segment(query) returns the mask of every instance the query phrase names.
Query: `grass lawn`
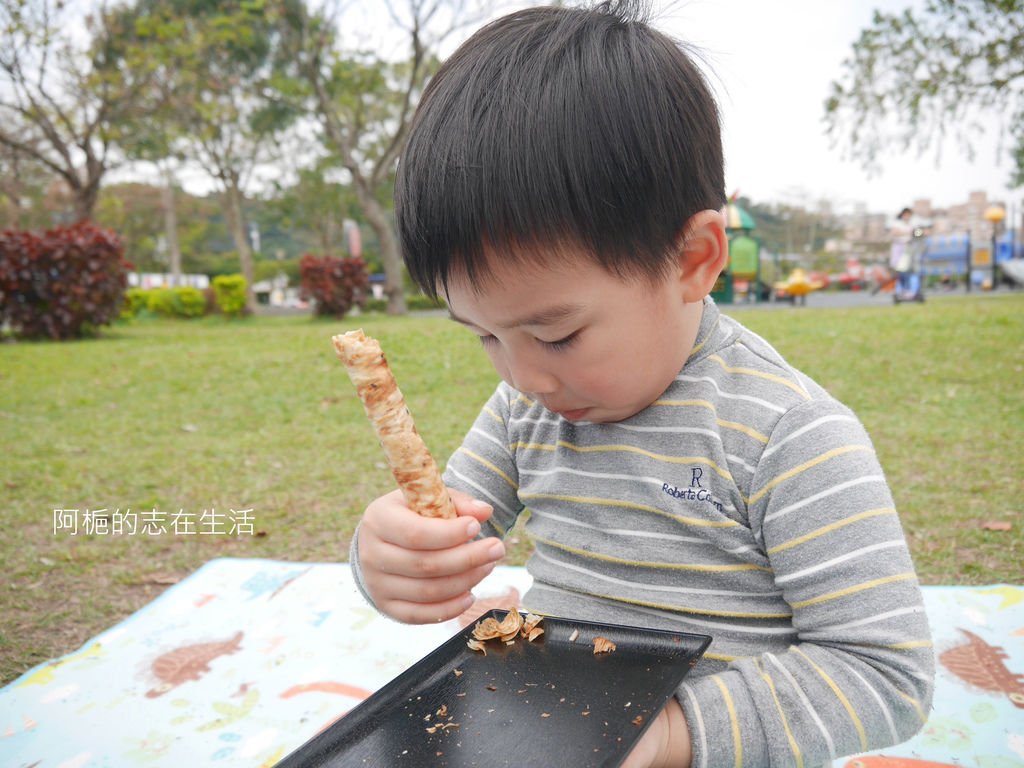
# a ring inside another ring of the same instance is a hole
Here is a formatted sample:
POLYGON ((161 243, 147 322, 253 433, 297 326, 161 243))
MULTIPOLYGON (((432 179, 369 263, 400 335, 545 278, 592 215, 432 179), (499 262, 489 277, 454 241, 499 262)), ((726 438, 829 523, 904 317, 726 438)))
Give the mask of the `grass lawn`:
MULTIPOLYGON (((454 450, 497 380, 474 336, 444 318, 373 316, 333 323, 299 318, 141 322, 109 328, 102 338, 74 343, 0 344, 0 510, 4 524, 0 545, 0 684, 42 661, 67 652, 130 613, 211 558, 230 555, 308 561, 345 561, 352 531, 366 502, 393 485, 359 402, 329 343, 329 335, 360 325, 381 340, 427 444, 441 461, 454 450), (136 514, 136 533, 113 534, 113 525, 130 520, 136 514), (253 532, 229 533, 232 517, 253 532), (107 510, 89 520, 84 511, 107 510)), ((1024 557, 1024 295, 929 300, 926 305, 848 309, 736 310, 736 317, 771 340, 783 354, 857 411, 872 435, 896 497, 924 583, 1021 582, 1024 557), (1009 531, 986 529, 991 522, 1012 524, 1009 531)), ((508 561, 523 563, 530 544, 516 532, 508 561)))

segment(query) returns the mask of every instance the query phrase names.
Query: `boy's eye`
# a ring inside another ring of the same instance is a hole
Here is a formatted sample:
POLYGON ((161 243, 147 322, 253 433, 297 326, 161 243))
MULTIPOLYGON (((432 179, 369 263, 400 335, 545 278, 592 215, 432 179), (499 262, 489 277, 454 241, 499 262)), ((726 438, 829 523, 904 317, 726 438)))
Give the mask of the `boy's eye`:
MULTIPOLYGON (((553 341, 537 340, 542 346, 552 351, 560 351, 565 349, 575 343, 581 331, 577 331, 563 338, 553 341)), ((486 347, 498 343, 498 339, 494 335, 478 335, 481 344, 486 347)))
POLYGON ((576 342, 579 337, 580 331, 576 331, 571 334, 559 340, 551 341, 537 340, 545 347, 553 351, 560 351, 566 349, 576 342))

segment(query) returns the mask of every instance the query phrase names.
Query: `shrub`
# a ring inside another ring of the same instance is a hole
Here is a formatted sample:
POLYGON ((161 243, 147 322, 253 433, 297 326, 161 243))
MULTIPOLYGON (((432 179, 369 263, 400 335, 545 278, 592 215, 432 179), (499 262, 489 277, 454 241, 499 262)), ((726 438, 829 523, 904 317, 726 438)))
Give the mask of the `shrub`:
POLYGON ((199 289, 187 286, 182 286, 171 289, 175 294, 175 302, 180 316, 188 318, 197 317, 201 317, 206 314, 206 299, 203 292, 199 289))
POLYGON ((148 290, 147 308, 149 312, 164 317, 172 317, 191 318, 203 316, 206 312, 206 299, 202 291, 196 288, 188 286, 179 286, 174 288, 166 287, 148 290))
POLYGON ((129 288, 125 291, 124 300, 120 313, 120 318, 126 320, 132 319, 138 316, 141 312, 147 308, 148 296, 149 291, 139 288, 129 288))
POLYGON ((146 291, 147 299, 146 309, 149 313, 165 317, 171 317, 175 315, 174 304, 174 298, 172 289, 168 288, 154 288, 146 291))
MULTIPOLYGON (((422 294, 412 294, 405 297, 407 309, 411 311, 442 309, 446 308, 446 304, 441 299, 435 300, 422 294)), ((387 299, 368 298, 364 303, 361 308, 369 312, 385 312, 387 307, 387 299)))
POLYGON ((408 309, 412 311, 417 310, 423 310, 442 309, 446 308, 446 304, 439 299, 435 300, 425 295, 420 294, 406 295, 406 304, 408 309))
POLYGON ((18 335, 27 338, 48 338, 59 340, 81 337, 118 318, 131 264, 123 258, 123 248, 116 234, 83 221, 72 226, 55 228, 41 233, 9 230, 0 233, 0 321, 7 321, 18 335))
POLYGON ((242 316, 246 310, 246 294, 247 284, 243 275, 239 274, 225 275, 215 277, 212 282, 217 306, 224 315, 231 317, 242 316))
POLYGON ((343 317, 353 305, 364 306, 369 292, 369 275, 364 261, 357 257, 341 258, 305 254, 300 261, 300 295, 305 300, 315 300, 315 314, 322 316, 343 317))

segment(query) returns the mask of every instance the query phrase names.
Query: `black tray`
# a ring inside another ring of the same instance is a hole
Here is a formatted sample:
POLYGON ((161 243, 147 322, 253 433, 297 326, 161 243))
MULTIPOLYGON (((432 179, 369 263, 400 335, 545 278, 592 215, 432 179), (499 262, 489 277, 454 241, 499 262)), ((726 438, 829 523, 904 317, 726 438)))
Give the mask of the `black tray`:
MULTIPOLYGON (((450 768, 555 765, 618 767, 712 640, 709 636, 551 618, 545 618, 539 625, 545 633, 531 642, 520 636, 510 645, 488 640, 486 656, 467 647, 472 625, 454 636, 279 763, 277 768, 351 768, 395 766, 450 768), (616 643, 615 652, 594 655, 592 642, 597 635, 616 643)), ((482 616, 501 620, 507 612, 496 610, 482 616)))

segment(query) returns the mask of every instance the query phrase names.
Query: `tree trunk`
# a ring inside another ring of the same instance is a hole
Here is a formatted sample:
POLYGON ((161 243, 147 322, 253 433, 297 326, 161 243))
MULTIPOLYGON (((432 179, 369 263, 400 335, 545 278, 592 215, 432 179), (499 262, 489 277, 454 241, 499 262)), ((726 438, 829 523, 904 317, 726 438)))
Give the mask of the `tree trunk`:
POLYGON ((164 169, 164 184, 161 189, 161 201, 164 217, 165 236, 168 250, 169 264, 171 275, 171 285, 176 286, 182 283, 181 254, 177 231, 177 222, 175 196, 175 184, 173 174, 170 169, 164 169))
POLYGON ((243 197, 238 185, 237 179, 231 179, 225 185, 223 197, 224 214, 239 256, 241 272, 246 281, 246 307, 251 312, 255 307, 253 255, 248 242, 242 206, 243 197))
POLYGON ((385 280, 384 293, 387 299, 386 313, 393 315, 403 315, 408 312, 404 296, 403 265, 397 240, 383 208, 369 189, 362 178, 353 173, 355 189, 363 212, 369 224, 377 236, 380 248, 381 261, 385 272, 385 280))
POLYGON ((74 212, 76 221, 91 220, 99 197, 101 181, 106 169, 104 163, 96 158, 91 152, 87 150, 85 164, 80 176, 78 169, 69 169, 70 174, 64 176, 69 182, 72 191, 74 212))
POLYGON ((72 202, 74 218, 75 222, 91 220, 92 216, 98 197, 98 188, 87 185, 72 190, 72 202))
POLYGON ((378 238, 381 260, 385 275, 384 293, 387 298, 386 313, 393 315, 403 315, 407 313, 403 282, 403 265, 400 255, 397 241, 383 208, 374 195, 373 180, 366 177, 356 160, 349 137, 325 87, 318 68, 319 59, 315 56, 307 71, 307 76, 315 92, 321 121, 330 147, 339 154, 345 167, 350 173, 361 211, 378 238))
POLYGON ((18 230, 20 227, 22 211, 20 200, 20 190, 15 186, 10 189, 4 190, 5 202, 5 206, 7 210, 4 228, 14 230, 18 230))

